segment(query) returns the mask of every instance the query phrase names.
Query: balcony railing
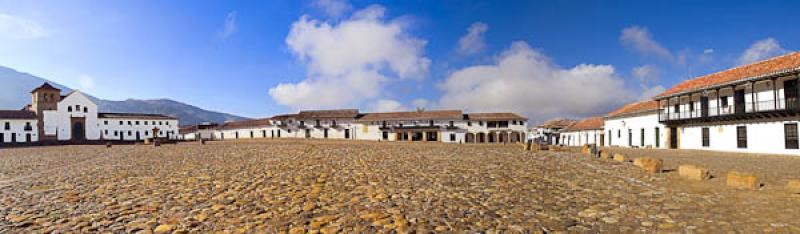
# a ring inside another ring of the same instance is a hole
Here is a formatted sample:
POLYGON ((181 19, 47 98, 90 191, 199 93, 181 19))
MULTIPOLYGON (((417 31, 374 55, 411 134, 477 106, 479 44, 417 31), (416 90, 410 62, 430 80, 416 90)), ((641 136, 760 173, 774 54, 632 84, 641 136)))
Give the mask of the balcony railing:
POLYGON ((659 111, 659 120, 661 121, 694 119, 719 116, 765 112, 772 111, 796 111, 800 110, 796 101, 788 102, 784 99, 778 99, 777 101, 773 100, 769 100, 754 102, 748 102, 737 104, 744 106, 739 106, 739 108, 735 105, 722 106, 718 107, 711 107, 704 109, 696 109, 692 111, 677 112, 679 113, 671 112, 667 113, 666 108, 659 111), (737 109, 741 110, 737 113, 737 109))

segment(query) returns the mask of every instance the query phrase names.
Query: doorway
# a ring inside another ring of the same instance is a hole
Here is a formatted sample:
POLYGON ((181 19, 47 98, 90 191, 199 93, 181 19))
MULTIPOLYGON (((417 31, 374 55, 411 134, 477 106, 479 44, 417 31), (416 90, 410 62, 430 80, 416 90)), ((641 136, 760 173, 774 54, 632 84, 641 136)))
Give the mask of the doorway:
POLYGON ((745 113, 745 91, 746 90, 742 89, 740 90, 736 90, 734 94, 734 98, 735 112, 737 114, 745 113))
POLYGON ((673 127, 669 130, 670 139, 669 137, 670 143, 670 149, 677 149, 678 147, 678 132, 677 128, 673 127))
POLYGON ((793 80, 788 80, 784 81, 785 104, 786 109, 789 110, 796 110, 798 107, 798 80, 796 79, 791 79, 793 80))
MULTIPOLYGON (((84 126, 82 122, 76 122, 74 123, 73 123, 71 131, 72 133, 72 140, 79 140, 77 141, 85 140, 85 136, 84 132, 85 132, 84 126)), ((137 140, 138 138, 138 131, 137 133, 137 140)))
MULTIPOLYGON (((350 139, 350 129, 344 129, 344 138, 346 139, 350 139)), ((388 134, 386 134, 386 135, 388 139, 388 134)))

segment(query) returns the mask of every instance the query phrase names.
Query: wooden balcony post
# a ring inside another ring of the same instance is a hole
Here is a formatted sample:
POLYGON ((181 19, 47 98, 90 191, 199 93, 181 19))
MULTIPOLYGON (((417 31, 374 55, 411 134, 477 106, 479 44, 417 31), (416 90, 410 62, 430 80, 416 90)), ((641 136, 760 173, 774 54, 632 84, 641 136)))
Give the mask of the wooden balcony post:
POLYGON ((717 108, 718 110, 717 115, 718 116, 722 115, 721 114, 720 109, 721 111, 720 104, 721 104, 720 101, 721 93, 720 95, 720 90, 718 87, 716 90, 717 108))
POLYGON ((777 79, 775 78, 774 78, 772 80, 773 91, 774 99, 774 110, 778 110, 779 109, 778 104, 777 85, 776 83, 777 79))
POLYGON ((751 81, 751 90, 752 112, 756 112, 756 102, 755 85, 755 81, 751 81))

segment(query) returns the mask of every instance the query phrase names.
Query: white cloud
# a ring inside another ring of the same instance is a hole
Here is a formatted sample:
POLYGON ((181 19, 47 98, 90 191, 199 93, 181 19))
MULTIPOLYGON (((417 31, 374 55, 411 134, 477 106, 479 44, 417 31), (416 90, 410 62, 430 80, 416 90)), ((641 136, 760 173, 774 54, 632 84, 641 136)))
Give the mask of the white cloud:
POLYGON ((86 75, 82 75, 78 77, 78 83, 79 89, 85 92, 89 92, 95 88, 95 82, 93 77, 86 75))
POLYGON ((352 6, 345 0, 316 0, 313 5, 318 8, 322 10, 327 16, 334 18, 338 18, 340 17, 352 9, 352 6))
POLYGON ((477 53, 483 51, 486 47, 484 39, 484 34, 488 29, 488 25, 484 23, 480 22, 474 22, 467 30, 467 34, 463 36, 459 39, 458 53, 464 55, 468 55, 477 53))
POLYGON ((445 108, 464 108, 468 111, 511 111, 525 114, 534 121, 557 117, 601 115, 612 109, 639 97, 639 95, 625 88, 623 79, 616 74, 613 65, 601 65, 583 64, 567 69, 562 68, 524 42, 514 42, 511 47, 499 56, 495 64, 473 66, 458 70, 450 74, 440 86, 444 92, 438 104, 445 108))
POLYGON ((370 104, 369 110, 373 112, 390 112, 407 111, 410 109, 401 103, 395 100, 387 99, 380 99, 370 104))
POLYGON ((228 13, 225 19, 225 21, 223 29, 219 32, 218 33, 218 37, 222 39, 226 39, 232 35, 237 31, 237 11, 233 11, 228 13))
POLYGON ((776 39, 770 37, 770 38, 763 39, 758 41, 753 44, 739 57, 738 62, 740 65, 752 63, 786 53, 786 51, 779 43, 776 39))
POLYGON ((11 15, 0 13, 0 38, 19 40, 24 39, 34 39, 44 37, 48 35, 45 31, 37 22, 30 20, 11 15))
POLYGON ((387 82, 394 80, 409 79, 422 79, 427 75, 430 60, 423 56, 425 41, 408 35, 404 24, 398 21, 387 21, 383 19, 385 8, 378 6, 371 6, 353 14, 349 19, 333 24, 312 19, 307 16, 303 16, 293 24, 285 42, 294 55, 307 65, 307 78, 297 83, 282 83, 270 89, 269 94, 277 103, 297 109, 306 108, 328 108, 357 106, 379 98, 387 82))
POLYGON ((621 42, 624 46, 629 47, 645 55, 652 56, 670 61, 674 60, 672 53, 652 38, 647 28, 637 26, 634 26, 623 29, 620 39, 621 42))
POLYGON ((633 77, 637 78, 641 85, 647 86, 651 83, 657 83, 660 72, 656 66, 647 64, 649 65, 644 65, 633 68, 632 73, 633 77))

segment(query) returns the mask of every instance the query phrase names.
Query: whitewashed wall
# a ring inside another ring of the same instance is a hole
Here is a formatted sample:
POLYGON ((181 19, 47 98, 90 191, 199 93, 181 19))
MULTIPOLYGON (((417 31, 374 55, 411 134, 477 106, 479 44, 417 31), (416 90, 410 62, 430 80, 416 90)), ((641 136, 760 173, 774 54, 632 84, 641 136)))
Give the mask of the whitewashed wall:
POLYGON ((101 139, 108 140, 121 140, 129 141, 136 140, 136 134, 138 133, 140 137, 139 140, 143 140, 147 138, 152 138, 152 131, 154 127, 159 129, 158 137, 165 139, 170 131, 169 135, 170 139, 177 139, 178 135, 178 120, 157 120, 147 119, 125 118, 98 118, 98 128, 101 135, 101 139))
POLYGON ((603 134, 603 130, 580 130, 578 131, 570 131, 561 133, 562 141, 565 145, 572 146, 582 146, 586 144, 598 144, 600 140, 600 135, 603 134))
POLYGON ((30 134, 31 138, 31 142, 38 142, 38 130, 37 125, 38 121, 35 119, 0 119, 0 133, 2 133, 2 139, 0 139, 0 142, 7 143, 12 143, 12 135, 15 135, 16 141, 13 142, 20 143, 27 142, 27 135, 30 134), (30 124, 30 131, 26 131, 25 128, 26 124, 30 124), (9 123, 10 130, 5 129, 5 123, 9 123))
POLYGON ((626 147, 629 147, 629 130, 631 130, 633 138, 631 139, 633 147, 649 147, 656 148, 656 128, 659 128, 659 141, 658 148, 667 148, 667 129, 658 120, 658 113, 654 111, 644 114, 615 118, 609 118, 604 121, 604 131, 606 135, 604 140, 606 145, 626 147), (643 143, 641 140, 641 131, 643 128, 645 132, 645 138, 643 143))
POLYGON ((786 149, 785 144, 784 124, 789 123, 798 123, 798 121, 777 121, 773 122, 769 122, 738 124, 710 125, 704 126, 680 127, 678 128, 680 136, 679 142, 680 142, 679 148, 684 149, 715 150, 720 151, 779 154, 800 155, 800 150, 796 149, 786 149), (741 149, 737 147, 737 126, 746 126, 747 130, 747 148, 741 149), (709 127, 709 147, 702 147, 702 128, 709 127))
POLYGON ((70 140, 72 137, 71 117, 85 117, 85 136, 87 140, 98 140, 100 136, 97 119, 97 106, 87 97, 79 91, 75 91, 63 99, 58 103, 55 111, 43 111, 44 131, 46 135, 57 135, 57 140, 70 140), (72 112, 68 112, 68 107, 72 107, 72 112), (82 111, 84 107, 87 107, 87 112, 82 111), (79 104, 81 110, 75 110, 79 104))

